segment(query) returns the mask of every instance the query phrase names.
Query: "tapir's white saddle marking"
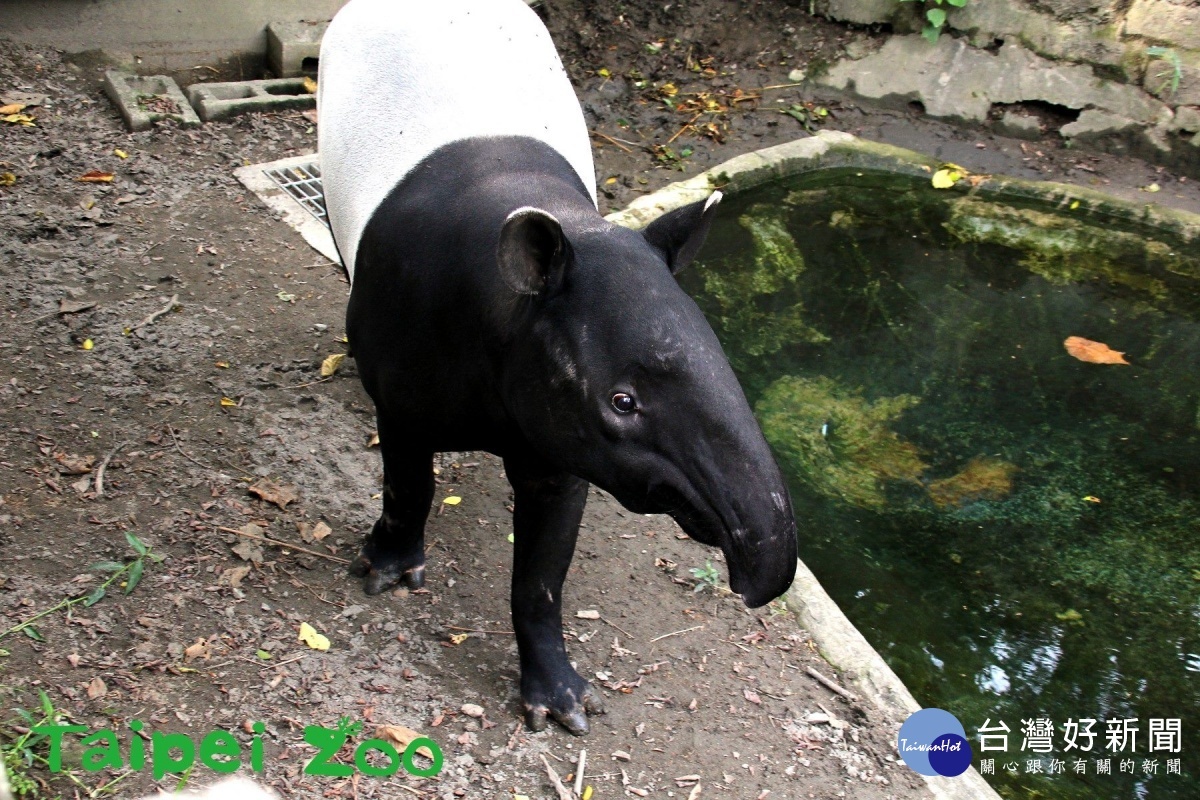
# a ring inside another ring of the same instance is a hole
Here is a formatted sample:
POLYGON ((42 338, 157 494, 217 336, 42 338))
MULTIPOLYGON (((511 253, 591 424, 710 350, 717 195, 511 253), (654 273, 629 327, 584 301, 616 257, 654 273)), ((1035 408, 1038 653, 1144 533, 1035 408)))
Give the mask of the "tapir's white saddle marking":
POLYGON ((357 246, 371 215, 400 180, 433 151, 447 143, 475 137, 524 136, 543 141, 561 154, 579 175, 595 203, 595 175, 588 133, 578 102, 548 34, 537 15, 521 0, 351 0, 333 19, 323 39, 319 64, 319 151, 329 221, 349 276, 353 280, 357 246))

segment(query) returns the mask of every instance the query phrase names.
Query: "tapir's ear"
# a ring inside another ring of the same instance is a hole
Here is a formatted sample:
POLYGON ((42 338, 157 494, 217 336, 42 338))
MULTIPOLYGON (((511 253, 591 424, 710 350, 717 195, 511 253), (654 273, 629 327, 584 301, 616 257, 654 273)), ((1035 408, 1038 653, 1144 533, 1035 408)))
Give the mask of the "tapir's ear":
POLYGON ((663 254, 668 266, 673 274, 679 272, 693 260, 706 238, 722 195, 721 191, 715 191, 707 200, 696 202, 662 215, 644 229, 643 234, 646 240, 663 254))
POLYGON ((569 243, 564 236, 560 222, 547 212, 531 207, 522 207, 512 212, 506 219, 501 229, 497 250, 497 259, 500 273, 505 283, 516 293, 531 295, 542 293, 559 285, 570 251, 569 243))

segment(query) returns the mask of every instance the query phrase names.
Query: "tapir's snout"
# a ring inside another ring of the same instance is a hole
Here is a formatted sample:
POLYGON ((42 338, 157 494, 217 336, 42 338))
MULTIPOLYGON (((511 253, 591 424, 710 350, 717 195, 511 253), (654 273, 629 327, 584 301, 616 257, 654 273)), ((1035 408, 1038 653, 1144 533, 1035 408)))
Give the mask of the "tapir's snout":
POLYGON ((790 501, 786 489, 781 483, 776 489, 753 493, 763 498, 743 514, 739 514, 748 525, 732 528, 718 543, 725 555, 729 570, 730 589, 742 597, 748 607, 755 608, 765 605, 786 592, 794 578, 797 558, 797 531, 790 501))

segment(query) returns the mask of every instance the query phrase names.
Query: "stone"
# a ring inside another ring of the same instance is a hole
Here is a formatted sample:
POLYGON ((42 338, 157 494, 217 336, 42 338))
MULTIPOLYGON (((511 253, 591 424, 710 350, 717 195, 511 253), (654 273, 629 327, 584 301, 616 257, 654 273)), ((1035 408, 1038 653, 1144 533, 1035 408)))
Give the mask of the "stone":
POLYGON ((1125 18, 1124 34, 1128 36, 1136 36, 1192 50, 1200 50, 1200 6, 1193 2, 1185 4, 1168 0, 1134 0, 1125 18))
POLYGON ((1076 141, 1085 142, 1108 136, 1124 133, 1139 126, 1136 120, 1113 113, 1095 109, 1087 109, 1080 114, 1077 120, 1062 127, 1059 132, 1062 137, 1076 141))
POLYGON ((193 84, 187 88, 187 97, 202 121, 219 120, 250 112, 261 111, 303 110, 316 108, 316 96, 307 89, 303 78, 283 78, 279 79, 235 82, 193 84))
POLYGON ((900 9, 900 5, 892 0, 824 0, 822 13, 826 16, 839 21, 865 25, 870 24, 891 23, 900 9))
POLYGON ((1183 106, 1175 109, 1175 116, 1171 124, 1172 129, 1177 131, 1192 132, 1200 132, 1200 107, 1183 106))
POLYGON ((1097 109, 1151 125, 1165 114, 1168 107, 1139 88, 1098 78, 1090 66, 1058 63, 1039 57, 1017 43, 1007 42, 995 54, 972 47, 967 42, 943 35, 934 45, 919 36, 892 37, 878 52, 861 60, 839 62, 818 83, 840 90, 852 91, 862 99, 900 107, 914 101, 922 103, 928 115, 978 124, 986 120, 993 103, 1011 104, 1037 100, 1072 109, 1097 109))
POLYGON ((156 121, 171 119, 186 127, 200 126, 201 122, 174 80, 164 75, 141 76, 116 70, 107 70, 104 77, 103 86, 105 92, 117 107, 127 127, 134 132, 150 129, 156 121))
POLYGON ((284 78, 316 74, 321 41, 329 22, 310 23, 306 22, 272 22, 267 27, 267 64, 277 77, 284 78))
POLYGON ((1011 111, 1005 111, 1002 117, 994 126, 997 133, 1014 138, 1028 140, 1038 140, 1042 133, 1040 120, 1032 115, 1018 113, 1011 111))

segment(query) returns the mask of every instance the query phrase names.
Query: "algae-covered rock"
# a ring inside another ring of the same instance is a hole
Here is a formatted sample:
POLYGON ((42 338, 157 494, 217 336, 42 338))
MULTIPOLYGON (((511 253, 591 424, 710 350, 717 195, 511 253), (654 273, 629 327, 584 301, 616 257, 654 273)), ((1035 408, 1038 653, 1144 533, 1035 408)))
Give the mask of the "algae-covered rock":
POLYGON ((888 424, 906 410, 918 404, 920 399, 909 394, 867 401, 858 390, 844 387, 827 377, 784 376, 770 385, 757 403, 756 412, 768 440, 796 477, 820 494, 866 508, 880 508, 886 503, 885 486, 891 481, 916 482, 927 466, 921 457, 918 448, 889 429, 888 424))
POLYGON ((804 304, 797 299, 796 281, 805 269, 805 262, 780 213, 772 207, 760 204, 750 207, 737 223, 751 235, 752 251, 745 260, 697 264, 697 269, 704 282, 706 311, 715 321, 723 342, 736 342, 736 347, 730 355, 737 367, 743 355, 760 356, 774 353, 786 345, 796 343, 822 343, 829 338, 804 322, 804 304))
POLYGON ((1177 247, 1137 234, 1101 225, 1092 220, 1071 218, 1070 207, 1053 213, 989 202, 975 197, 965 197, 954 201, 945 228, 956 239, 964 242, 997 244, 1022 251, 1020 265, 1051 282, 1060 285, 1102 279, 1126 286, 1148 296, 1153 302, 1171 307, 1169 286, 1164 278, 1172 274, 1190 278, 1200 277, 1200 259, 1177 247))

